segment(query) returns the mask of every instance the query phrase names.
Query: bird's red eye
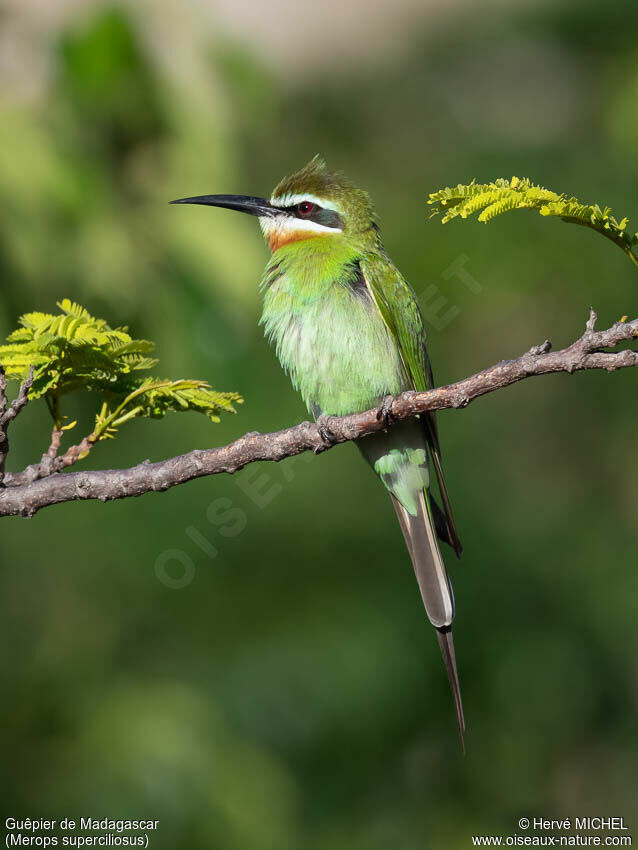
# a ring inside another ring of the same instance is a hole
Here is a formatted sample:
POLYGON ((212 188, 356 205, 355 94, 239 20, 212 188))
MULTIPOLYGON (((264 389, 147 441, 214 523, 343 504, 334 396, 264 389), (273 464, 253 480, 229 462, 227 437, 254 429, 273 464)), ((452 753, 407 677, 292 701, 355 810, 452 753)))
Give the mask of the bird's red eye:
POLYGON ((316 205, 309 201, 305 201, 298 204, 297 209, 299 215, 303 217, 307 217, 311 215, 316 209, 316 205))

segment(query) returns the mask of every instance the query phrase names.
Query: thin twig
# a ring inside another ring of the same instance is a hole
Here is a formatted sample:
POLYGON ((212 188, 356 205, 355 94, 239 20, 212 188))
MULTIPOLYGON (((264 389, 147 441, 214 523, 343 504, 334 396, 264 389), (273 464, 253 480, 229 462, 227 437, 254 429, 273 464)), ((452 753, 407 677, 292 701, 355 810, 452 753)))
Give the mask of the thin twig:
MULTIPOLYGON (((7 486, 0 493, 0 515, 33 516, 40 508, 67 501, 93 499, 104 501, 142 495, 149 492, 163 491, 199 477, 222 473, 232 473, 255 461, 277 461, 311 450, 318 454, 335 444, 363 437, 388 427, 376 408, 343 417, 331 417, 319 427, 315 423, 305 422, 291 428, 269 434, 249 433, 229 445, 207 450, 198 450, 156 463, 144 462, 130 469, 52 474, 19 486, 7 486)), ((627 349, 614 352, 604 351, 638 337, 638 319, 628 322, 619 321, 605 331, 595 331, 596 315, 592 308, 583 336, 564 350, 553 352, 549 341, 534 347, 517 359, 504 361, 459 382, 424 392, 408 391, 391 403, 391 418, 396 421, 425 412, 451 408, 463 408, 480 396, 536 375, 597 369, 609 371, 638 366, 638 351, 627 349)), ((20 476, 13 476, 10 483, 17 484, 20 476)))
POLYGON ((42 456, 53 459, 57 457, 60 448, 64 430, 53 427, 51 437, 51 441, 46 453, 42 456))
POLYGON ((0 364, 0 487, 4 486, 5 466, 5 462, 9 447, 4 419, 6 412, 8 400, 6 394, 6 376, 3 368, 0 364))
MULTIPOLYGON (((31 483, 62 471, 87 456, 96 442, 89 437, 84 437, 80 443, 69 447, 63 455, 50 454, 51 450, 55 451, 55 438, 52 436, 52 443, 47 452, 42 457, 39 463, 29 465, 23 470, 17 473, 5 473, 5 486, 16 487, 31 483)), ((62 431, 53 430, 53 434, 62 434, 62 431)))
POLYGON ((33 366, 30 367, 27 377, 22 383, 17 396, 9 406, 6 394, 6 377, 4 369, 0 365, 0 488, 5 487, 5 464, 9 449, 8 433, 9 425, 19 414, 28 402, 28 394, 33 382, 34 371, 33 366))
POLYGON ((4 422, 4 416, 6 411, 8 400, 7 401, 6 390, 7 384, 6 380, 6 376, 4 368, 0 364, 0 423, 4 422))

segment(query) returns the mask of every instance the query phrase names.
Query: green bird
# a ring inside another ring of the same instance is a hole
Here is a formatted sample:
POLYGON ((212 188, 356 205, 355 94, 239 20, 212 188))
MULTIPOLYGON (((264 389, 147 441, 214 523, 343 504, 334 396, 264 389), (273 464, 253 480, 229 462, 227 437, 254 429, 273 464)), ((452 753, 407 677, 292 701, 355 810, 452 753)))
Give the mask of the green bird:
MULTIPOLYGON (((325 417, 349 414, 379 406, 380 413, 387 413, 389 400, 407 390, 423 391, 433 387, 432 371, 426 348, 424 324, 415 293, 386 254, 369 196, 340 173, 332 173, 318 156, 298 172, 278 183, 270 198, 232 195, 206 195, 181 199, 171 203, 204 204, 256 215, 272 254, 262 278, 263 310, 261 321, 284 369, 328 438, 325 417)), ((359 448, 390 494, 416 575, 427 616, 435 628, 453 695, 462 744, 465 726, 451 627, 454 616, 453 594, 437 538, 449 544, 460 558, 462 551, 443 476, 440 447, 435 416, 429 413, 393 424, 387 430, 356 441, 359 448), (436 479, 442 507, 438 506, 431 489, 431 469, 436 479)))

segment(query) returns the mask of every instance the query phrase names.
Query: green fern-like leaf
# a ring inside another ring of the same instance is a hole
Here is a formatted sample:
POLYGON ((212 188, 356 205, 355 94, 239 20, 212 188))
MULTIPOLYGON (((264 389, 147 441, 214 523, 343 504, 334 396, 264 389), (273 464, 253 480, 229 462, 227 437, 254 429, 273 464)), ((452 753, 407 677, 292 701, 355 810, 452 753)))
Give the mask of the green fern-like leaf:
POLYGON ((218 392, 212 389, 207 382, 192 380, 182 380, 161 382, 148 377, 140 385, 141 394, 137 402, 143 407, 142 415, 160 419, 169 411, 193 410, 205 414, 211 421, 219 422, 221 412, 235 412, 234 405, 243 402, 239 394, 232 392, 218 392))
POLYGON ((159 362, 150 355, 155 347, 152 341, 134 339, 125 327, 113 328, 103 319, 96 318, 80 305, 65 299, 58 303, 61 314, 31 312, 20 317, 20 326, 9 335, 5 345, 0 346, 0 361, 8 378, 20 381, 25 379, 32 365, 34 369, 34 380, 29 394, 31 398, 46 397, 57 427, 61 427, 60 399, 71 392, 81 390, 96 392, 102 396, 103 402, 94 430, 95 440, 113 437, 120 424, 138 416, 160 418, 170 411, 195 411, 203 413, 213 422, 218 422, 222 412, 233 412, 242 399, 236 392, 216 392, 205 382, 194 380, 165 380, 152 377, 140 377, 139 373, 153 368, 159 362))
POLYGON ((94 441, 111 438, 115 435, 117 428, 125 422, 137 417, 162 418, 170 411, 180 412, 193 411, 202 413, 213 422, 219 422, 221 413, 236 413, 235 405, 243 403, 241 396, 234 392, 219 392, 212 389, 208 383, 196 380, 164 380, 153 378, 138 379, 133 380, 125 397, 115 398, 110 404, 105 402, 96 418, 96 423, 92 437, 94 441))
POLYGON ((65 298, 58 302, 58 305, 63 312, 64 313, 73 317, 86 320, 90 323, 95 324, 97 320, 93 317, 90 314, 84 307, 65 298))
POLYGON ((442 214, 442 222, 446 223, 457 217, 466 218, 477 213, 479 222, 487 222, 506 212, 517 209, 532 209, 547 217, 557 217, 567 222, 585 226, 600 233, 620 247, 637 266, 638 256, 633 249, 638 243, 638 234, 628 230, 628 218, 617 221, 609 207, 602 208, 597 205, 584 204, 574 197, 568 197, 534 184, 527 178, 512 177, 510 181, 503 178, 485 184, 472 183, 445 188, 429 195, 428 204, 432 206, 432 216, 442 214))
POLYGON ((17 380, 24 380, 30 366, 34 365, 34 380, 30 395, 33 399, 54 392, 57 398, 82 388, 99 392, 112 390, 122 376, 134 370, 152 368, 158 361, 146 356, 155 348, 151 341, 133 339, 124 328, 111 328, 105 320, 95 318, 84 308, 64 298, 58 305, 62 312, 57 315, 39 312, 27 313, 20 318, 20 327, 10 334, 5 345, 0 347, 0 361, 4 366, 8 377, 17 380))

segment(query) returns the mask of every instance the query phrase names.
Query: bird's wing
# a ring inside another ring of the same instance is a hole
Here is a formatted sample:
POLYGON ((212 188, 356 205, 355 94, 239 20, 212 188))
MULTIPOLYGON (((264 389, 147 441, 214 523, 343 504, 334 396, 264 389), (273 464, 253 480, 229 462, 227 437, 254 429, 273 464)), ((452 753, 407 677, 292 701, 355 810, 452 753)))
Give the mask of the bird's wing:
MULTIPOLYGON (((364 279, 389 331, 395 340, 407 374, 415 391, 423 391, 434 387, 433 374, 426 347, 426 336, 421 313, 415 293, 390 260, 375 253, 364 256, 359 262, 364 279)), ((462 548, 456 527, 443 472, 437 426, 435 414, 429 413, 420 417, 430 451, 448 527, 447 540, 460 558, 462 548)))
POLYGON ((422 318, 415 293, 390 260, 375 253, 364 256, 360 261, 361 271, 372 296, 391 334, 394 338, 403 361, 406 372, 415 390, 424 390, 430 388, 428 361, 425 346, 425 332, 422 318))

